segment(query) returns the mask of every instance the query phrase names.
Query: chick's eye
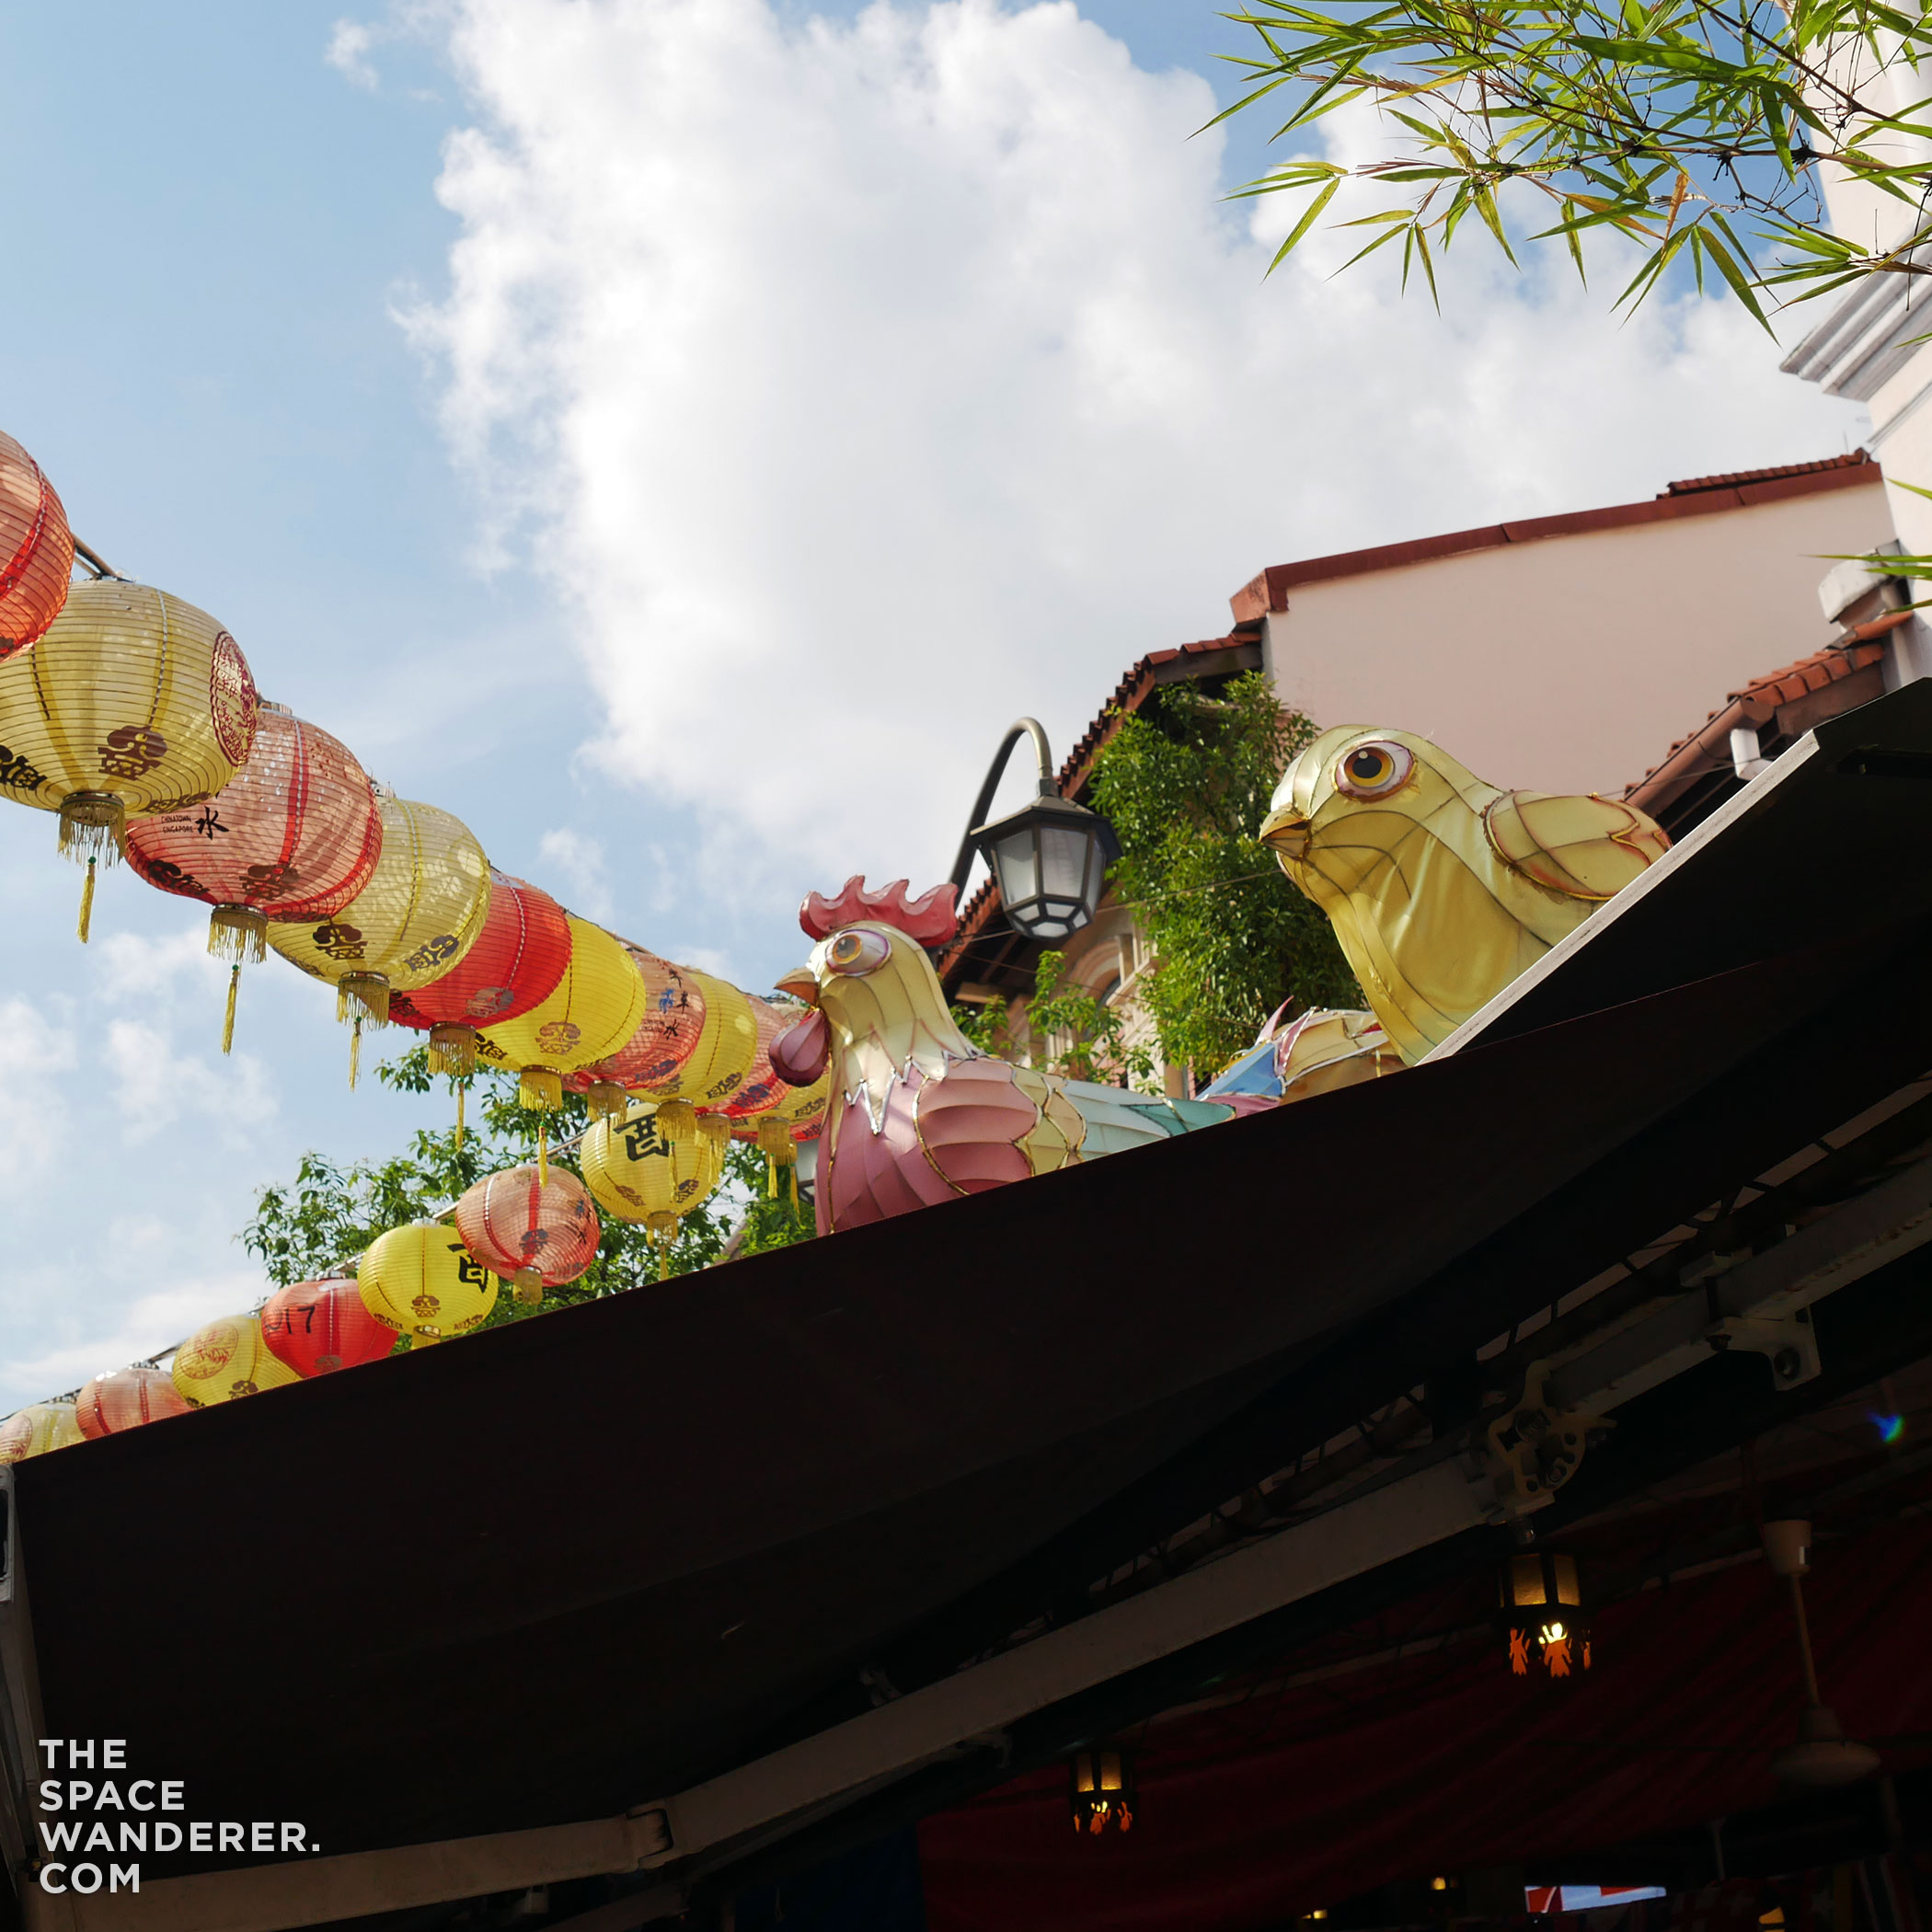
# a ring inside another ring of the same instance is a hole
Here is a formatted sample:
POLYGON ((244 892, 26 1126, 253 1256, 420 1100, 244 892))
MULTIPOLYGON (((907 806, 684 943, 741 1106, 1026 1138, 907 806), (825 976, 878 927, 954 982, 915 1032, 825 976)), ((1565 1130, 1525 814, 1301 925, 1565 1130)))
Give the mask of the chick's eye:
POLYGON ((890 951, 889 943, 879 934, 855 929, 839 933, 831 940, 827 953, 827 961, 834 970, 842 973, 857 974, 868 972, 883 962, 890 951))
POLYGON ((1406 747, 1388 742, 1372 742, 1355 747, 1343 757, 1337 770, 1336 780, 1339 790, 1359 799, 1379 798, 1394 790, 1409 777, 1414 761, 1406 747))

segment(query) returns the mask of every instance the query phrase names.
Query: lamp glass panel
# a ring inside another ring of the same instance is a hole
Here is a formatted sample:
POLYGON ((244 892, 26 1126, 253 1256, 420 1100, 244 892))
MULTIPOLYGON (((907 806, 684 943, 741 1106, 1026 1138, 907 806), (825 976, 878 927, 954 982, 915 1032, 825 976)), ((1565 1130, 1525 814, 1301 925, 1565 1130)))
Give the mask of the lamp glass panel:
POLYGON ((1517 1606, 1540 1605, 1547 1602, 1541 1559, 1538 1556, 1518 1557, 1511 1558, 1512 1598, 1517 1606))
POLYGON ((1556 1590, 1556 1601, 1560 1604, 1574 1606, 1581 1605, 1581 1598, 1576 1560, 1572 1556, 1559 1554, 1553 1558, 1556 1590))
POLYGON ((1039 868, 1036 855, 1034 832, 1027 827, 996 842, 993 848, 993 863, 998 878, 1003 899, 1009 907, 1033 898, 1040 889, 1039 868))
POLYGON ((1041 874, 1040 890, 1057 899, 1081 903, 1087 884, 1091 840, 1085 828, 1062 825, 1046 825, 1040 828, 1041 874))

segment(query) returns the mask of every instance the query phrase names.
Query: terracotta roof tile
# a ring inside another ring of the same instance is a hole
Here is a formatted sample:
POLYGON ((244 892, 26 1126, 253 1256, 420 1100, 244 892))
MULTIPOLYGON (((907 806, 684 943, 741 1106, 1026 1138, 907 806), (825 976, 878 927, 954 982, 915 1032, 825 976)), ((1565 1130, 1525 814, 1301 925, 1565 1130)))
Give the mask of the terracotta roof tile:
POLYGON ((1827 471, 1868 466, 1873 461, 1863 448, 1845 454, 1798 464, 1672 481, 1660 495, 1666 497, 1685 495, 1787 477, 1811 475, 1827 471))

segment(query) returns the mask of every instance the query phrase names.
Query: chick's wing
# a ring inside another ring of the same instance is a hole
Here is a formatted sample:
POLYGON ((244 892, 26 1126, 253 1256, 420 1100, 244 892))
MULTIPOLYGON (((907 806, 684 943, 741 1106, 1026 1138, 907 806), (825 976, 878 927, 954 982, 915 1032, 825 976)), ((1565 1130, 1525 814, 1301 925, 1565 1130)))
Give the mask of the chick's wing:
POLYGON ((1655 822, 1631 805, 1593 795, 1550 795, 1521 790, 1505 793, 1488 807, 1482 818, 1489 846, 1506 865, 1535 883, 1576 899, 1605 901, 1662 856, 1670 840, 1655 822))

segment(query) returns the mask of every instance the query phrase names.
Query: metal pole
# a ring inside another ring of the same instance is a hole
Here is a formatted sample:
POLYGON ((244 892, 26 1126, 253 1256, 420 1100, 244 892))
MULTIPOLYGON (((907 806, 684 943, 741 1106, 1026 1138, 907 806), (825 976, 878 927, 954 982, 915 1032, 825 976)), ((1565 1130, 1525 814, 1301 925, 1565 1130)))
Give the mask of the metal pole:
POLYGON ((983 822, 1012 751, 1023 733, 1032 736, 1038 757, 1039 796, 1058 796, 1047 737, 1040 722, 1028 716, 1016 721, 1006 732, 969 818, 952 871, 951 883, 962 893, 976 851, 972 834, 983 822))

